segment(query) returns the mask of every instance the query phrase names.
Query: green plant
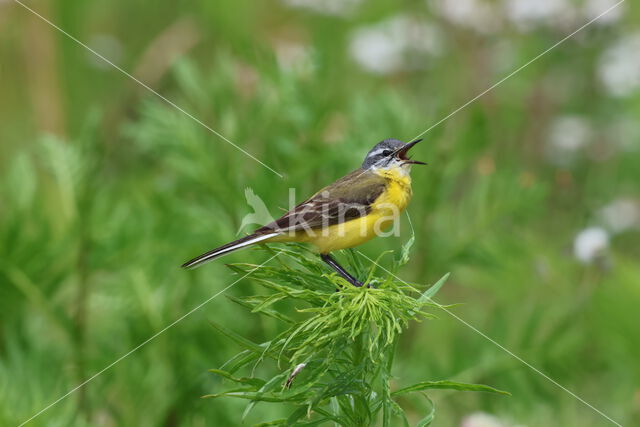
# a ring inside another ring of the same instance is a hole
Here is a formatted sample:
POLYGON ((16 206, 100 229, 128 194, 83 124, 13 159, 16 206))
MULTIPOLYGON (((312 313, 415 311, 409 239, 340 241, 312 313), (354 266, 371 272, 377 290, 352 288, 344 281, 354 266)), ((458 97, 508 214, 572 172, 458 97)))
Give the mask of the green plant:
MULTIPOLYGON (((391 386, 393 362, 399 334, 408 327, 410 321, 433 317, 424 308, 439 306, 430 299, 445 282, 448 274, 421 294, 414 286, 395 279, 393 275, 377 277, 375 265, 366 270, 352 251, 346 251, 352 269, 372 287, 355 288, 335 274, 326 274, 326 270, 316 257, 301 245, 277 250, 279 265, 257 268, 251 264, 233 264, 228 266, 243 275, 253 270, 252 279, 270 293, 229 299, 254 312, 271 317, 286 324, 286 329, 268 342, 256 343, 235 333, 218 323, 212 323, 216 329, 244 348, 219 369, 210 371, 233 383, 236 387, 206 397, 234 397, 250 401, 243 414, 243 419, 259 401, 289 404, 294 407, 288 418, 272 421, 267 425, 314 425, 329 421, 344 426, 371 425, 381 418, 383 426, 390 426, 394 418, 399 418, 408 426, 408 420, 397 399, 406 394, 434 389, 445 389, 507 393, 488 386, 447 381, 424 381, 394 390, 391 386), (267 359, 275 360, 279 368, 276 374, 265 380, 254 375, 255 368, 267 359), (276 305, 286 299, 305 307, 296 309, 297 313, 287 314, 276 305), (236 372, 254 366, 250 376, 238 377, 236 372)), ((417 425, 423 426, 431 424, 435 413, 434 405, 425 394, 430 406, 428 413, 417 425)), ((413 238, 403 249, 401 257, 394 262, 396 267, 406 262, 413 238)))

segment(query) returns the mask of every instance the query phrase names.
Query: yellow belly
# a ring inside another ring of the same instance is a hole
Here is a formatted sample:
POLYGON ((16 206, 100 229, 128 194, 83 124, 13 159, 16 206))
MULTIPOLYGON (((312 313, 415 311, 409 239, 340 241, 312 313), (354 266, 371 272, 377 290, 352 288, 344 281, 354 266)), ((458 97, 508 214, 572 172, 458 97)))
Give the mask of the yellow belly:
POLYGON ((368 215, 340 224, 330 226, 324 229, 313 230, 314 234, 308 233, 301 233, 294 236, 278 236, 269 240, 276 242, 291 241, 311 243, 321 253, 327 253, 332 251, 354 247, 366 242, 388 229, 398 219, 400 213, 405 209, 409 202, 412 194, 410 177, 406 174, 384 171, 384 176, 390 179, 386 189, 374 202, 368 215))
MULTIPOLYGON (((354 247, 366 242, 377 235, 376 229, 376 224, 380 219, 379 215, 369 214, 369 215, 340 224, 331 226, 324 230, 320 230, 317 237, 307 240, 321 253, 327 253, 332 251, 354 247)), ((383 232, 393 221, 388 221, 387 225, 382 223, 381 227, 383 232)))

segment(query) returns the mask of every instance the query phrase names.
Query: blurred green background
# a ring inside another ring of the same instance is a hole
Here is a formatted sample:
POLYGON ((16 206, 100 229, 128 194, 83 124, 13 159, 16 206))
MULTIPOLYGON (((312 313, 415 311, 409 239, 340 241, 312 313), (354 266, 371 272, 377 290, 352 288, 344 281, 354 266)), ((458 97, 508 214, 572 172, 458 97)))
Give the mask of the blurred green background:
MULTIPOLYGON (((387 137, 409 140, 615 3, 608 0, 404 1, 319 0, 247 1, 29 1, 30 7, 283 175, 277 176, 11 0, 1 0, 0 17, 0 425, 18 425, 237 279, 223 263, 265 260, 259 251, 243 251, 191 273, 177 267, 191 257, 234 238, 243 217, 252 211, 245 201, 244 188, 251 188, 277 213, 288 204, 288 188, 296 188, 299 200, 358 166, 369 147, 387 137)), ((451 279, 438 296, 441 303, 461 303, 455 313, 623 425, 640 424, 640 115, 640 6, 627 1, 425 135, 414 156, 431 164, 414 170, 414 199, 409 208, 417 240, 402 278, 427 285, 451 270, 451 279)), ((257 342, 275 335, 279 326, 246 312, 221 295, 34 419, 30 425, 240 425, 243 403, 199 398, 222 387, 206 369, 218 367, 239 349, 209 326, 209 318, 257 342)), ((607 420, 451 316, 441 312, 437 320, 412 325, 402 340, 395 373, 399 384, 444 379, 486 383, 511 392, 513 397, 433 391, 438 426, 494 426, 609 425, 607 420)), ((405 220, 400 238, 377 239, 361 247, 373 259, 386 249, 397 249, 411 235, 405 220)), ((284 408, 260 404, 246 422, 250 424, 282 417, 284 408)), ((422 401, 406 401, 404 406, 413 420, 425 415, 422 401)), ((258 289, 244 279, 227 293, 247 296, 258 289)))

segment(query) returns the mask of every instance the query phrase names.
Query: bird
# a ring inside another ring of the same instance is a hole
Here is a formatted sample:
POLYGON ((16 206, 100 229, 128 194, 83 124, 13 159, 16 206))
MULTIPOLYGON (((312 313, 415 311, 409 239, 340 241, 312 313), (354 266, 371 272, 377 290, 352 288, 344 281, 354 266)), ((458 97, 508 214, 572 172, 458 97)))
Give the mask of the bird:
POLYGON ((257 229, 250 234, 204 253, 184 263, 183 268, 192 269, 219 257, 243 248, 259 243, 299 242, 311 244, 319 254, 320 258, 351 285, 361 288, 364 284, 342 267, 330 253, 339 250, 354 247, 364 243, 381 233, 398 220, 398 216, 407 206, 412 196, 410 171, 412 165, 426 165, 427 163, 411 159, 407 152, 422 139, 418 139, 407 143, 391 138, 377 143, 367 154, 363 162, 359 168, 325 187, 275 220, 257 229))

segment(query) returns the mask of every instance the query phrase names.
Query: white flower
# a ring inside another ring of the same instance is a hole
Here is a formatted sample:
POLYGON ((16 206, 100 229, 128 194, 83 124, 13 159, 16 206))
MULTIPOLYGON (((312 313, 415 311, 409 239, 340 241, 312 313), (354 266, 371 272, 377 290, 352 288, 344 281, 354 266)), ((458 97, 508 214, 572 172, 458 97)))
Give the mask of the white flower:
POLYGON ((618 0, 587 0, 584 6, 584 13, 586 16, 587 21, 600 17, 594 21, 594 24, 603 25, 618 23, 623 14, 625 3, 621 4, 610 10, 605 15, 599 16, 620 1, 618 0))
POLYGON ((605 226, 615 233, 622 232, 626 230, 640 226, 640 201, 632 199, 621 198, 615 200, 604 207, 600 210, 599 215, 605 226))
POLYGON ((493 415, 487 413, 481 412, 476 412, 471 414, 464 417, 461 423, 460 427, 507 427, 500 419, 493 415))
POLYGON ((287 5, 300 8, 327 15, 346 16, 350 14, 363 0, 283 0, 287 5))
POLYGON ((579 232, 575 238, 573 247, 574 255, 580 262, 587 264, 593 262, 600 255, 602 255, 609 245, 609 234, 603 228, 597 227, 590 227, 579 232))
POLYGON ((425 54, 436 55, 441 51, 441 38, 439 30, 430 24, 400 15, 377 24, 356 30, 350 41, 350 52, 353 58, 364 68, 374 73, 385 74, 408 69, 422 68, 425 54))
POLYGON ((453 24, 474 30, 481 33, 487 33, 499 30, 500 24, 499 15, 493 3, 488 2, 485 0, 438 0, 434 2, 428 0, 428 4, 432 5, 437 13, 453 24))
POLYGON ((549 131, 546 150, 547 156, 552 163, 564 166, 572 162, 577 152, 590 143, 593 137, 593 129, 588 121, 578 116, 570 115, 557 118, 551 125, 549 131))
POLYGON ((506 0, 505 7, 507 17, 521 30, 525 31, 530 30, 539 25, 548 25, 564 27, 572 25, 575 21, 577 17, 577 11, 568 0, 506 0))
POLYGON ((640 89, 640 33, 634 33, 619 40, 611 47, 606 50, 602 55, 599 62, 598 71, 600 79, 610 94, 622 97, 640 89))

